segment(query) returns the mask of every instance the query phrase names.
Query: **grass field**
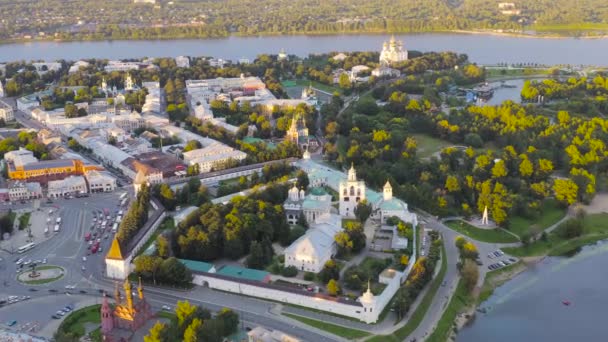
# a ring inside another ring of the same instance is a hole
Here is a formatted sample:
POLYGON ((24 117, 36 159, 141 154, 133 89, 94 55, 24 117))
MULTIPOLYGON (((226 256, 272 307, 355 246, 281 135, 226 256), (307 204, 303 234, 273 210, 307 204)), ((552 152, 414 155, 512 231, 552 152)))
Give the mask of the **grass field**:
POLYGON ((583 233, 581 236, 567 240, 559 235, 559 228, 547 235, 546 241, 538 240, 526 246, 518 247, 503 248, 504 252, 518 257, 552 255, 563 255, 575 249, 594 242, 608 238, 608 226, 606 223, 608 220, 608 214, 593 214, 584 218, 583 227, 583 233))
POLYGON ((593 31, 599 31, 608 30, 608 24, 604 23, 572 23, 570 24, 563 24, 541 25, 533 25, 531 28, 532 30, 540 32, 570 32, 593 31))
POLYGON ((58 329, 66 333, 70 333, 78 337, 82 337, 85 333, 85 329, 84 325, 87 323, 93 323, 98 324, 101 320, 100 313, 100 309, 101 305, 97 304, 80 309, 73 312, 62 322, 58 329))
POLYGON ((288 317, 294 319, 311 326, 328 332, 341 337, 348 339, 356 339, 366 337, 370 335, 370 333, 360 330, 353 329, 329 323, 296 315, 285 313, 282 314, 288 317))
MULTIPOLYGON (((65 272, 63 271, 59 276, 51 278, 42 279, 22 280, 18 280, 22 283, 30 285, 39 285, 53 282, 62 278, 63 277, 65 272)), ((61 267, 48 265, 46 266, 42 266, 36 267, 37 272, 38 271, 54 269, 60 269, 64 270, 61 267)), ((18 274, 28 273, 32 271, 28 270, 27 270, 20 273, 18 274)))
POLYGON ((402 341, 414 331, 422 321, 426 314, 444 278, 447 271, 447 258, 445 258, 445 246, 442 246, 441 268, 436 278, 432 281, 429 289, 414 312, 409 318, 407 324, 400 328, 390 335, 377 335, 367 340, 369 342, 395 342, 402 341))
POLYGON ((520 240, 514 236, 503 230, 498 228, 494 229, 483 229, 475 227, 463 221, 451 221, 446 223, 446 225, 459 233, 478 241, 492 243, 510 243, 517 242, 520 240))
POLYGON ((474 299, 468 292, 465 287, 463 280, 461 279, 454 294, 445 310, 434 331, 425 341, 430 342, 443 342, 447 341, 457 315, 463 311, 467 307, 472 304, 474 299))
POLYGON ((542 213, 540 217, 536 219, 529 219, 518 216, 511 218, 509 224, 509 230, 521 237, 530 231, 530 229, 541 231, 546 229, 557 222, 565 216, 565 209, 561 208, 555 199, 548 199, 543 202, 542 207, 542 213))
POLYGON ((430 136, 426 134, 413 134, 412 137, 416 140, 417 144, 417 155, 422 158, 427 158, 431 157, 434 153, 439 152, 445 148, 454 144, 447 141, 430 136))
MULTIPOLYGON (((340 88, 321 83, 317 82, 318 81, 302 80, 295 80, 295 84, 296 86, 305 87, 312 85, 312 87, 329 93, 332 94, 335 92, 342 94, 342 90, 340 88)), ((285 87, 293 86, 293 80, 289 80, 282 83, 282 86, 285 87)))

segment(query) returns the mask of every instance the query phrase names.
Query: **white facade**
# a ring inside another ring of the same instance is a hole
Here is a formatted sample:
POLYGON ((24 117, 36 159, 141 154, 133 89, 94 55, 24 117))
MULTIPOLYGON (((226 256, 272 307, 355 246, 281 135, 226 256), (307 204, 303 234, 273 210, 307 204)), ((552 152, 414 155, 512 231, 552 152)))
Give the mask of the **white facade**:
POLYGON ((341 217, 335 215, 326 217, 319 223, 311 224, 306 233, 285 249, 285 266, 294 266, 300 271, 317 273, 321 271, 327 261, 331 259, 336 252, 336 247, 334 239, 335 235, 342 230, 341 225, 341 217))
MULTIPOLYGON (((358 301, 339 301, 334 298, 328 299, 322 296, 310 294, 304 291, 297 292, 293 291, 289 292, 281 289, 268 286, 262 283, 243 283, 236 280, 223 279, 208 273, 198 273, 194 275, 193 283, 200 286, 206 286, 210 288, 228 292, 291 304, 344 316, 354 318, 366 323, 373 323, 377 321, 384 307, 390 299, 383 300, 371 294, 362 296, 358 301)), ((385 287, 383 294, 388 290, 393 293, 398 289, 399 284, 394 282, 385 287)))
POLYGON ((199 173, 209 172, 213 170, 217 170, 221 168, 228 162, 232 160, 237 161, 241 161, 245 159, 247 155, 243 152, 238 150, 232 149, 231 151, 192 159, 188 162, 191 166, 197 164, 199 168, 199 173))
POLYGON ((9 161, 16 167, 21 167, 25 165, 33 163, 38 162, 38 159, 34 157, 33 152, 21 147, 17 150, 11 151, 4 153, 4 160, 9 161))
POLYGON ((130 62, 114 61, 110 61, 107 63, 109 64, 104 67, 105 72, 119 71, 123 71, 136 70, 140 68, 141 63, 137 62, 130 62))
POLYGON ((10 182, 9 185, 8 192, 9 200, 12 201, 25 200, 37 198, 42 198, 42 189, 40 183, 36 182, 10 182))
POLYGON ((401 41, 396 41, 393 35, 390 40, 391 41, 383 43, 383 48, 381 52, 379 62, 383 65, 391 65, 389 64, 405 61, 408 59, 408 54, 407 50, 403 48, 403 45, 401 41))
POLYGON ((188 57, 186 56, 179 56, 175 58, 175 60, 177 67, 185 68, 189 68, 190 66, 190 61, 188 57))
POLYGON ((38 74, 44 74, 49 71, 59 71, 61 68, 61 63, 55 62, 35 62, 37 63, 32 63, 32 66, 34 66, 38 74))
POLYGON ((366 186, 363 180, 357 180, 356 173, 353 165, 348 172, 348 176, 347 180, 342 180, 339 184, 339 214, 345 217, 354 217, 354 211, 358 203, 366 199, 366 186))
POLYGON ((48 191, 47 196, 50 198, 57 198, 67 196, 67 195, 88 193, 87 185, 84 176, 70 176, 62 180, 50 181, 48 183, 48 191))
POLYGON ((0 98, 5 97, 5 93, 2 81, 0 79, 0 98))
POLYGON ((91 64, 85 61, 77 61, 70 67, 69 71, 70 75, 71 73, 75 73, 79 71, 81 67, 87 67, 91 64))
MULTIPOLYGON (((13 108, 9 105, 6 103, 2 101, 0 101, 0 119, 2 119, 6 122, 13 121, 14 119, 14 115, 13 108)), ((0 94, 0 97, 2 97, 2 94, 0 94)))
POLYGON ((89 171, 84 174, 89 186, 89 192, 93 193, 96 192, 111 192, 115 190, 117 185, 116 179, 108 173, 96 171, 89 171))
POLYGON ((399 70, 395 69, 385 66, 380 66, 372 71, 372 76, 379 77, 389 77, 391 78, 398 77, 402 74, 399 70))

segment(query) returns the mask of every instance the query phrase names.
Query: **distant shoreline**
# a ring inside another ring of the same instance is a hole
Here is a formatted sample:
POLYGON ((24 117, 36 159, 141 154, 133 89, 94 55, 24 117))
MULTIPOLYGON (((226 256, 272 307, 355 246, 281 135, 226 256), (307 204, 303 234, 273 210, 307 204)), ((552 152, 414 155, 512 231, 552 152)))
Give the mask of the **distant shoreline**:
MULTIPOLYGON (((197 37, 181 36, 168 36, 153 38, 134 39, 128 37, 113 39, 55 39, 57 38, 9 39, 0 41, 0 45, 37 43, 40 42, 53 42, 60 43, 77 42, 116 41, 141 41, 186 40, 228 39, 232 37, 274 37, 297 36, 337 36, 360 35, 382 35, 382 36, 395 35, 443 34, 483 35, 490 36, 541 39, 608 39, 608 34, 600 35, 584 35, 578 36, 549 33, 531 34, 512 32, 504 32, 488 30, 439 30, 435 31, 403 32, 335 32, 307 32, 283 34, 277 33, 263 33, 255 35, 248 35, 234 34, 223 36, 197 37)), ((591 31, 581 31, 582 33, 591 31)))

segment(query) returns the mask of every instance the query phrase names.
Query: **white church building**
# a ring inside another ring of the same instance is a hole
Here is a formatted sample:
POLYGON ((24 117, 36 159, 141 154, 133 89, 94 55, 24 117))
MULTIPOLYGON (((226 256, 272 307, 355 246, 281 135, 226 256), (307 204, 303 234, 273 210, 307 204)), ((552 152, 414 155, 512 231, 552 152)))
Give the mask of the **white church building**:
POLYGON ((336 252, 336 246, 334 242, 334 236, 342 230, 340 216, 333 214, 318 219, 318 223, 311 224, 307 232, 285 249, 285 267, 294 266, 300 271, 317 273, 321 271, 327 261, 331 259, 336 252))
POLYGON ((381 50, 379 61, 381 65, 390 65, 394 63, 405 61, 408 59, 408 51, 403 47, 403 43, 401 41, 397 41, 393 35, 388 42, 384 42, 382 52, 381 50))
POLYGON ((340 215, 350 218, 355 217, 354 211, 359 202, 366 200, 366 187, 364 181, 357 179, 356 172, 352 165, 348 172, 348 178, 339 182, 339 211, 340 215))

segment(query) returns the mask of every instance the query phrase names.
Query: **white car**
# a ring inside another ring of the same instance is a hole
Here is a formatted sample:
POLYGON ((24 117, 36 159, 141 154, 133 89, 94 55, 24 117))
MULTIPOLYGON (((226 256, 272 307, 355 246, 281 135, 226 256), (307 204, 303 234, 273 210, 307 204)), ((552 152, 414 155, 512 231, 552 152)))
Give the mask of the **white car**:
POLYGON ((82 259, 83 262, 86 262, 87 260, 86 256, 83 256, 82 259))
POLYGON ((24 258, 21 258, 16 261, 16 265, 20 265, 21 264, 25 261, 24 258))
POLYGON ((169 311, 171 311, 171 307, 167 305, 163 305, 162 308, 162 310, 169 311))
POLYGON ((47 262, 47 258, 45 258, 42 260, 42 264, 46 264, 47 262))

